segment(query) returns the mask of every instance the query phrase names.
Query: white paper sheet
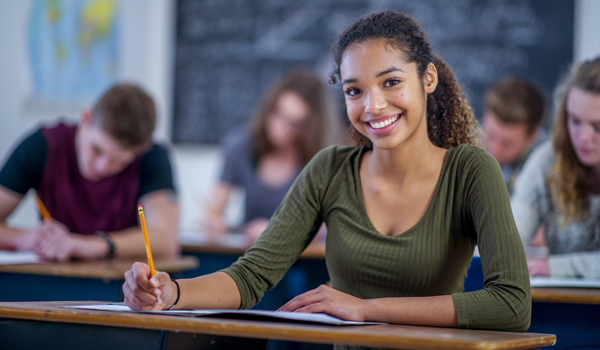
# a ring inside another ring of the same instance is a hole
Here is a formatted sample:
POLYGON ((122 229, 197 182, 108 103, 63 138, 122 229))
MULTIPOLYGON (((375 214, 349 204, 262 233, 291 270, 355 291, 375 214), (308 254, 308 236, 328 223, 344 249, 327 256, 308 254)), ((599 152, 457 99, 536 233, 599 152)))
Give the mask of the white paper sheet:
POLYGON ((43 261, 33 252, 27 251, 10 251, 0 250, 0 265, 22 264, 39 263, 43 261))
MULTIPOLYGON (((365 325, 382 324, 375 322, 363 322, 345 321, 329 315, 320 313, 312 313, 278 312, 266 310, 164 310, 162 311, 154 311, 148 313, 153 313, 165 315, 171 315, 197 317, 208 316, 208 315, 217 316, 222 314, 224 318, 231 318, 227 315, 244 315, 273 318, 273 321, 283 321, 287 320, 319 323, 333 325, 365 325)), ((71 308, 125 312, 137 312, 132 310, 124 304, 99 304, 95 305, 63 306, 66 308, 71 308)))
POLYGON ((600 280, 594 279, 567 278, 545 277, 537 276, 531 278, 530 281, 531 287, 559 287, 600 288, 600 280))

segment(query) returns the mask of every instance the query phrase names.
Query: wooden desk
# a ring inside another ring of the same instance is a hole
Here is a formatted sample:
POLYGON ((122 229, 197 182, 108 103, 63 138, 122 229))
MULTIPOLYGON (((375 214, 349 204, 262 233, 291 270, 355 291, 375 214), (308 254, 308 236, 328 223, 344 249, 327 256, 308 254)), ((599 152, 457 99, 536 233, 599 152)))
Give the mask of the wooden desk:
MULTIPOLYGON (((79 262, 75 261, 67 262, 52 262, 36 264, 0 265, 0 276, 3 286, 12 286, 9 288, 0 288, 0 301, 41 301, 90 300, 123 301, 121 286, 124 280, 124 274, 136 260, 130 259, 120 259, 108 261, 79 262)), ((198 259, 190 255, 176 258, 155 260, 155 269, 174 274, 197 268, 199 264, 198 259)))
POLYGON ((532 288, 532 320, 529 332, 537 332, 552 333, 557 335, 557 342, 553 349, 566 349, 575 348, 579 349, 600 348, 600 288, 532 288))
POLYGON ((546 302, 563 303, 586 304, 600 304, 600 288, 531 288, 532 300, 535 302, 546 302))
MULTIPOLYGON (((24 322, 37 321, 62 324, 66 333, 69 324, 85 325, 89 328, 101 329, 106 326, 130 329, 164 331, 166 337, 175 333, 200 334, 261 339, 273 339, 319 343, 339 343, 353 345, 399 349, 408 348, 431 349, 533 349, 554 344, 557 338, 553 335, 545 334, 502 332, 394 325, 356 326, 330 326, 284 323, 167 316, 136 313, 120 313, 90 310, 60 308, 59 305, 85 304, 81 302, 42 303, 20 302, 18 303, 0 303, 0 325, 5 320, 12 320, 11 323, 4 322, 12 331, 0 326, 0 342, 5 341, 20 345, 20 340, 28 346, 36 341, 44 341, 44 346, 48 347, 52 339, 31 339, 27 337, 15 340, 16 334, 21 334, 18 330, 18 319, 24 322)), ((91 340, 109 346, 107 337, 97 337, 91 340)), ((113 344, 112 350, 119 348, 119 344, 113 344)), ((47 325, 38 323, 39 328, 43 329, 47 325)), ((56 334, 52 338, 60 339, 61 334, 56 334)), ((164 342, 169 349, 169 339, 164 342)), ((6 344, 0 343, 0 348, 5 348, 6 344)))
MULTIPOLYGON (((252 246, 252 242, 246 240, 238 234, 228 234, 221 236, 217 236, 211 240, 206 234, 187 232, 180 240, 183 252, 188 253, 196 253, 223 254, 240 256, 244 254, 246 250, 252 246)), ((325 260, 325 244, 314 240, 304 251, 300 256, 300 259, 314 259, 325 260)))

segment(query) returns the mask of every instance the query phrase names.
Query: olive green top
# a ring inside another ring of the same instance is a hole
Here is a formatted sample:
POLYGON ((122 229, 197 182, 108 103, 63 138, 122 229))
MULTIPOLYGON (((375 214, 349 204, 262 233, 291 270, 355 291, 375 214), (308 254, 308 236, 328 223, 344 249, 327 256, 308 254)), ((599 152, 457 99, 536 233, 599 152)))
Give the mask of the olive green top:
POLYGON ((525 331, 529 326, 531 314, 531 301, 529 279, 524 250, 512 215, 509 198, 498 163, 485 150, 465 144, 448 150, 432 200, 424 216, 416 225, 400 235, 386 236, 377 231, 368 217, 363 201, 359 169, 360 159, 366 149, 359 147, 330 147, 318 153, 300 174, 259 239, 238 261, 224 271, 235 280, 241 295, 241 308, 250 308, 260 300, 264 291, 273 288, 313 238, 324 220, 328 230, 326 242, 326 261, 333 288, 360 298, 453 295, 459 327, 496 330, 525 331), (478 245, 484 274, 484 289, 463 294, 463 283, 476 245, 478 245))

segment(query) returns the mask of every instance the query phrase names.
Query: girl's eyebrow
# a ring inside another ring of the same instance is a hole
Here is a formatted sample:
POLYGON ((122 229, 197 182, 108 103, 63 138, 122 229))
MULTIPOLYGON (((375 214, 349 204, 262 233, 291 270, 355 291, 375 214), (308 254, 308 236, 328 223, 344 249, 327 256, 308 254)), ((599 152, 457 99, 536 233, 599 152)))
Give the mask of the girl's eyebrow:
POLYGON ((401 69, 394 67, 392 67, 388 69, 384 71, 383 71, 376 75, 376 77, 380 77, 382 76, 396 71, 403 72, 401 69))
MULTIPOLYGON (((377 74, 375 77, 381 77, 381 76, 397 71, 402 72, 404 71, 400 69, 395 67, 391 67, 391 68, 385 70, 377 74)), ((344 85, 350 83, 354 83, 358 81, 358 80, 354 78, 351 78, 343 80, 342 85, 344 85)))

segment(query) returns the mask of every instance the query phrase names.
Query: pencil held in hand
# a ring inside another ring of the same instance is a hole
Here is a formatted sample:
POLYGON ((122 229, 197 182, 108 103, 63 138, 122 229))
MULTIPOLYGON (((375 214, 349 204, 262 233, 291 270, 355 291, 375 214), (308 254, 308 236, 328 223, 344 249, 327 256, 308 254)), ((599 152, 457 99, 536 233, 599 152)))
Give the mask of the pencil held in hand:
POLYGON ((35 195, 36 205, 37 203, 38 210, 44 221, 49 222, 53 219, 52 218, 48 211, 41 200, 38 195, 35 195))
POLYGON ((148 262, 151 272, 151 277, 155 275, 155 270, 152 257, 149 239, 146 226, 142 205, 138 205, 138 210, 140 219, 140 223, 142 228, 143 233, 145 242, 145 245, 148 262))

